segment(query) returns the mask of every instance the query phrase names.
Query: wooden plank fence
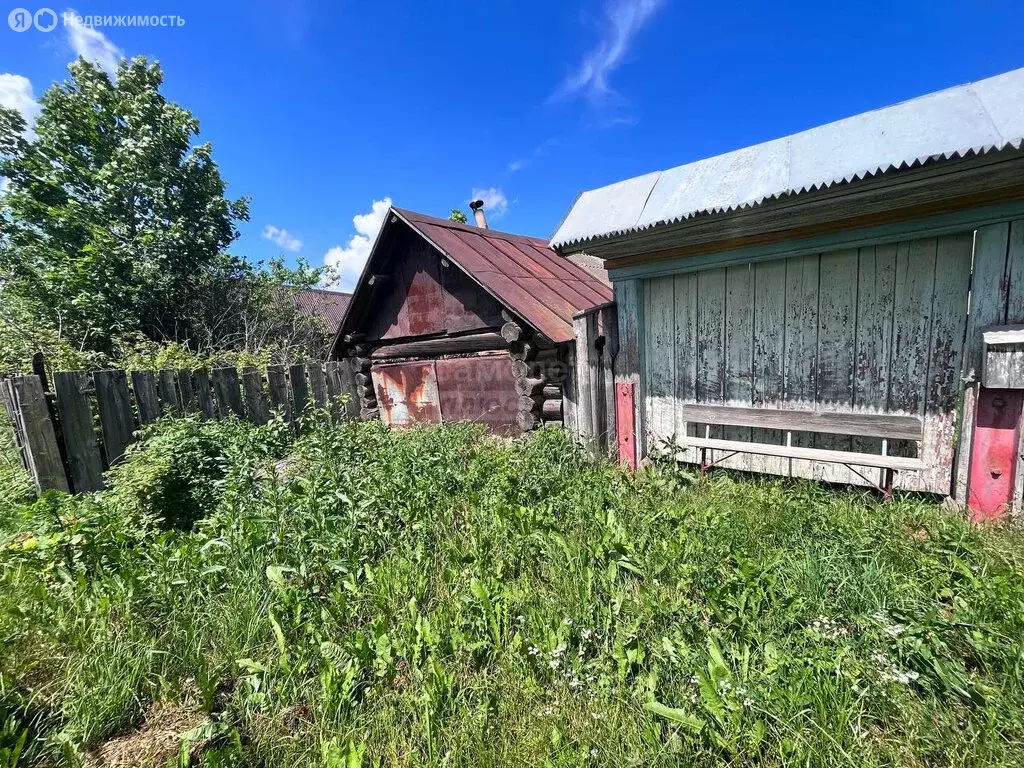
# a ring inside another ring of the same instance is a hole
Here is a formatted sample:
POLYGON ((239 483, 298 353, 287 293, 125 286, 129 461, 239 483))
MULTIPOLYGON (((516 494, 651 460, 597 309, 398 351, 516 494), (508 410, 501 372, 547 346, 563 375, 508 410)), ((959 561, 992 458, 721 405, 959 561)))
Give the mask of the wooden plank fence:
POLYGON ((272 411, 280 411, 288 423, 299 426, 297 418, 312 408, 327 409, 336 420, 359 419, 359 404, 352 367, 346 360, 317 364, 268 367, 263 373, 253 366, 237 369, 136 371, 106 370, 89 373, 77 371, 55 373, 53 392, 47 391, 46 377, 36 374, 0 378, 0 401, 13 429, 24 467, 30 472, 38 491, 90 492, 104 488, 103 472, 118 461, 138 435, 138 430, 163 416, 172 418, 190 415, 212 420, 233 416, 266 425, 272 411))

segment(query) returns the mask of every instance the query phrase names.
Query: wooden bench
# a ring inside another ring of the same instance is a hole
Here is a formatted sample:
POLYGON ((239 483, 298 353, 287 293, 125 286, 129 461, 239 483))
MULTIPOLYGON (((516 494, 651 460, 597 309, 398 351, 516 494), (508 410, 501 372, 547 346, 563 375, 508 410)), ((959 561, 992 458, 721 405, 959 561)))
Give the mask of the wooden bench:
POLYGON ((683 404, 681 418, 687 422, 706 425, 704 437, 683 436, 676 441, 682 447, 692 447, 701 450, 701 472, 738 453, 745 453, 838 464, 844 465, 889 498, 892 494, 894 472, 900 471, 919 471, 928 467, 920 458, 887 455, 889 440, 921 441, 923 437, 923 423, 918 417, 897 415, 755 408, 698 404, 683 404), (882 454, 791 446, 791 432, 806 432, 878 438, 882 440, 882 454), (709 438, 711 425, 778 430, 788 433, 786 445, 709 438), (881 468, 885 473, 882 487, 865 476, 856 467, 881 468), (706 456, 710 450, 722 451, 728 454, 709 463, 706 456))

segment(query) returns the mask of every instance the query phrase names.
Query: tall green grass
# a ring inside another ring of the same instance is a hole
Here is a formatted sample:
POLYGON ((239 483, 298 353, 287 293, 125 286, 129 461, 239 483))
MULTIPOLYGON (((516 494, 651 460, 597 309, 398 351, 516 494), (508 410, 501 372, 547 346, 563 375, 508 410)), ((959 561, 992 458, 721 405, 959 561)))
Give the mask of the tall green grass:
POLYGON ((12 507, 0 556, 0 726, 0 751, 24 738, 19 764, 71 762, 107 737, 132 729, 152 700, 181 701, 213 713, 205 765, 657 766, 661 765, 1019 765, 1024 759, 1024 544, 1018 532, 973 529, 938 507, 908 499, 882 505, 866 494, 829 492, 811 484, 694 478, 676 467, 656 467, 632 476, 589 458, 556 429, 508 445, 490 441, 472 426, 391 432, 378 424, 314 425, 294 443, 283 426, 185 422, 159 424, 110 477, 111 490, 91 496, 46 498, 12 507))

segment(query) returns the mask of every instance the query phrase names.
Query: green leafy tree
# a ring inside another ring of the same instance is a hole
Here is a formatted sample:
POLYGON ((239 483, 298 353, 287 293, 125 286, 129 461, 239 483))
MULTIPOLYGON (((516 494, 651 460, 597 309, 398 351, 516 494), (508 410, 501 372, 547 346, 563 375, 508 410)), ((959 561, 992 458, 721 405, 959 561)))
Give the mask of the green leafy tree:
POLYGON ((465 224, 468 220, 466 215, 458 208, 454 208, 450 211, 449 220, 459 223, 465 224))
POLYGON ((194 329, 187 313, 197 281, 246 272, 245 264, 224 251, 238 236, 236 221, 248 219, 247 199, 229 200, 210 145, 192 143, 199 131, 198 121, 189 111, 162 96, 163 72, 161 66, 142 57, 120 63, 115 80, 93 64, 80 59, 69 66, 69 79, 48 89, 41 99, 42 110, 31 135, 24 135, 25 122, 12 110, 0 110, 0 175, 9 178, 9 189, 0 200, 0 301, 17 301, 22 317, 30 317, 74 350, 110 353, 118 336, 135 332, 156 340, 188 338, 194 329))

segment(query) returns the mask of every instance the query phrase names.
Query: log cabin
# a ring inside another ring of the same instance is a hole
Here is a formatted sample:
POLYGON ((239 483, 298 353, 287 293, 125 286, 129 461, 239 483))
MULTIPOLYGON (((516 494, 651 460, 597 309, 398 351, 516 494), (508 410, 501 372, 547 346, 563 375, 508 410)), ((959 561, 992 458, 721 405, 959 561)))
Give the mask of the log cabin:
POLYGON ((573 405, 574 315, 610 303, 612 287, 599 275, 557 255, 543 240, 489 229, 480 204, 473 204, 477 227, 397 208, 389 209, 334 340, 331 356, 354 369, 361 419, 379 419, 394 427, 462 421, 482 422, 493 434, 516 436, 544 425, 562 425, 566 404, 573 405))

